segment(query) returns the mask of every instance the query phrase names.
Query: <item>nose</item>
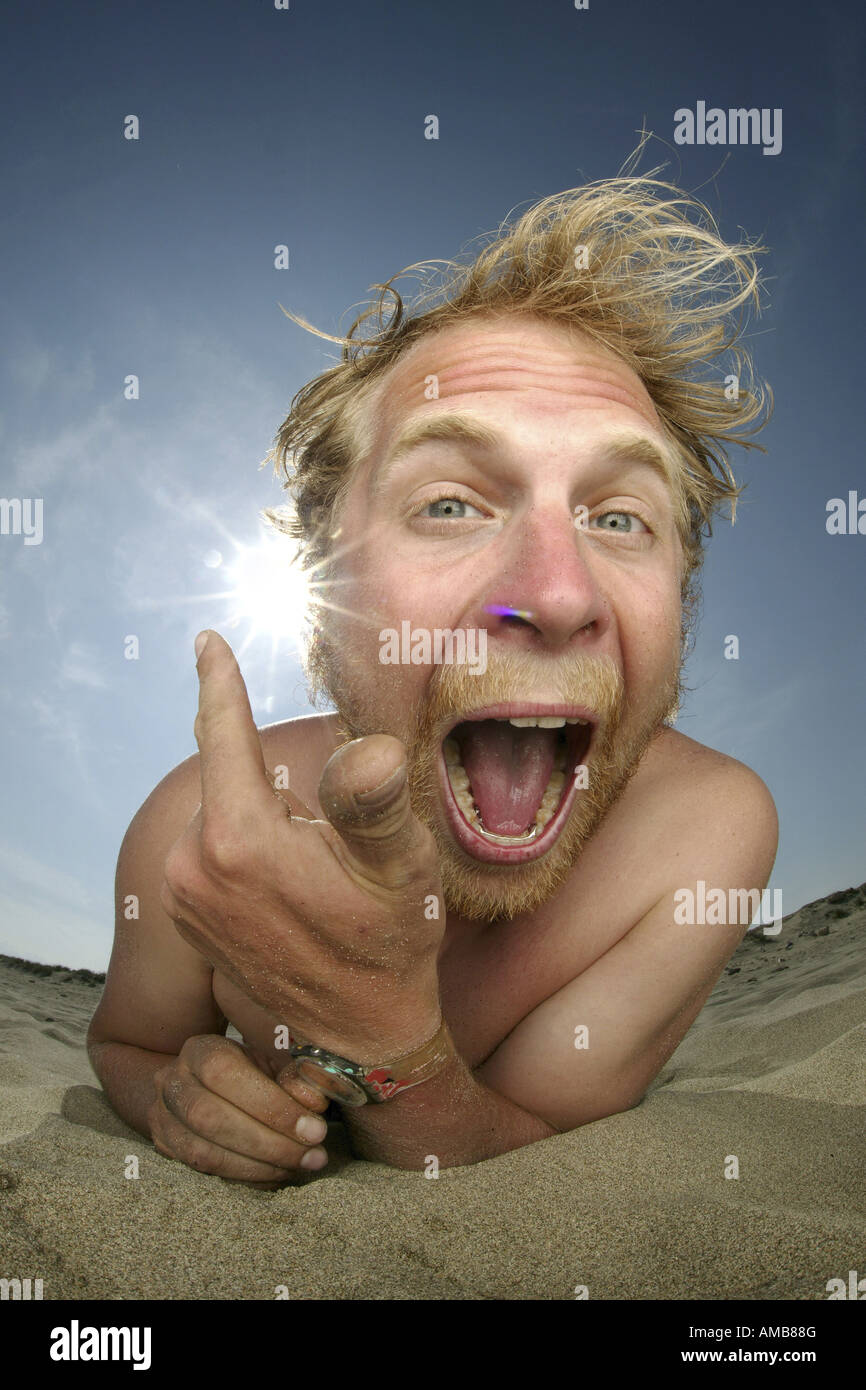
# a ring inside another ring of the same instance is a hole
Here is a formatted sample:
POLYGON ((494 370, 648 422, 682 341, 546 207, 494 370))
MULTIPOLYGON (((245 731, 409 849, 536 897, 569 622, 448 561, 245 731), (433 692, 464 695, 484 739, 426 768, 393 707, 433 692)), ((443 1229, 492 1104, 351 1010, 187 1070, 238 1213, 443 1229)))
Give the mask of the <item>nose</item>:
POLYGON ((566 509, 549 505, 535 505, 509 539, 508 547, 481 600, 477 625, 486 627, 491 636, 503 637, 538 651, 539 646, 552 650, 563 647, 582 634, 581 641, 589 639, 596 648, 612 623, 611 610, 600 587, 591 558, 591 543, 566 509))

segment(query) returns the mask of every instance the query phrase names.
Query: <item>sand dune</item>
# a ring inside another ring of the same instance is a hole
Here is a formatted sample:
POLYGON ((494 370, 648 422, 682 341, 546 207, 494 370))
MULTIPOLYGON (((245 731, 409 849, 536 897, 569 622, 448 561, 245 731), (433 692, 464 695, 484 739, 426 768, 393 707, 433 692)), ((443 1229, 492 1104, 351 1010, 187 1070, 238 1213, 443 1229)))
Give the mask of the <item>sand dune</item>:
POLYGON ((436 1179, 351 1159, 339 1124, 332 1127, 326 1173, 305 1186, 268 1194, 202 1175, 164 1158, 113 1113, 89 1066, 83 1040, 102 985, 100 976, 0 957, 0 1277, 43 1278, 45 1299, 273 1299, 280 1284, 305 1299, 571 1299, 585 1285, 591 1299, 825 1299, 827 1280, 866 1270, 866 888, 865 884, 809 905, 785 919, 779 938, 746 937, 696 1023, 638 1108, 475 1166, 443 1170, 436 1179), (126 1178, 130 1154, 138 1157, 139 1178, 126 1178), (739 1179, 724 1177, 733 1155, 738 1159, 739 1179))

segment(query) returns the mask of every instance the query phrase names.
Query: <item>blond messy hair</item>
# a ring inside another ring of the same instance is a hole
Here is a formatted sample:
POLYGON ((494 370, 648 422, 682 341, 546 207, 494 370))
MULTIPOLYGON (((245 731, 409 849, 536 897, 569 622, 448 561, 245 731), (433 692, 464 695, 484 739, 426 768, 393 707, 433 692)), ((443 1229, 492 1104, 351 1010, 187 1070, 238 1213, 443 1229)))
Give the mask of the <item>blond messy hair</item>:
POLYGON ((307 569, 328 559, 337 510, 355 464, 369 453, 373 440, 372 401, 385 374, 413 343, 441 329, 487 316, 518 313, 577 329, 620 358, 640 378, 655 406, 676 464, 675 508, 684 557, 683 601, 689 615, 697 600, 695 581, 714 513, 729 501, 733 523, 741 489, 730 470, 727 449, 732 444, 764 450, 749 437, 765 424, 773 402, 770 387, 754 382, 751 359, 740 342, 749 303, 761 312, 756 256, 767 249, 754 243, 725 244, 708 208, 670 183, 628 172, 642 150, 639 146, 618 177, 598 181, 541 199, 510 225, 507 219, 471 263, 420 261, 370 289, 380 291, 342 338, 324 333, 285 309, 287 316, 316 335, 342 345, 341 361, 298 391, 269 455, 295 503, 288 516, 278 508, 265 510, 269 522, 299 540, 307 569), (393 282, 412 272, 428 272, 409 314, 393 282), (738 378, 736 399, 726 396, 725 374, 738 378), (587 269, 576 269, 576 250, 586 247, 587 269), (724 368, 711 363, 727 352, 724 368))

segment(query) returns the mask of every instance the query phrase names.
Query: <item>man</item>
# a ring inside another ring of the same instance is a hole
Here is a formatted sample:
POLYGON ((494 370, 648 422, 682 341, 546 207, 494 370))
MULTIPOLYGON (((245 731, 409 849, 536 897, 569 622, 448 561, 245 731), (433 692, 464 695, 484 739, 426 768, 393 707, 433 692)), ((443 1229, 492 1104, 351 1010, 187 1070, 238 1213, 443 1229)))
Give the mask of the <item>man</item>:
POLYGON ((623 177, 543 200, 450 278, 411 319, 401 309, 370 339, 345 339, 342 361, 300 392, 278 438, 277 458, 290 472, 318 617, 308 669, 338 711, 255 729, 236 659, 218 633, 199 634, 199 752, 160 783, 133 820, 119 853, 117 933, 104 995, 89 1030, 90 1058, 116 1110, 167 1155, 231 1179, 277 1186, 322 1167, 329 1096, 359 1156, 410 1169, 473 1163, 637 1105, 698 1014, 749 922, 682 926, 674 895, 700 881, 723 890, 762 890, 774 863, 778 828, 771 795, 752 770, 674 731, 684 647, 694 609, 703 535, 715 508, 738 495, 723 448, 762 412, 764 394, 740 386, 749 359, 735 347, 732 376, 701 379, 694 369, 737 341, 729 317, 757 292, 753 247, 724 245, 706 211, 656 180, 623 177), (139 896, 139 920, 125 920, 127 895, 139 896), (224 1038, 229 1020, 245 1045, 224 1038))

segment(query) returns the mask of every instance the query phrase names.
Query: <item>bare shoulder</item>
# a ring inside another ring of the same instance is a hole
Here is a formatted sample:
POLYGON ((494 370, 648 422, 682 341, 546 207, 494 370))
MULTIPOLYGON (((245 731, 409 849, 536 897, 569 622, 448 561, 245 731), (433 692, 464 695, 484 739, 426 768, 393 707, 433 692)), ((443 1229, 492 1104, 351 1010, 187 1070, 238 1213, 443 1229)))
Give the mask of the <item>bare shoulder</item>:
MULTIPOLYGON (((265 764, 270 771, 284 767, 290 788, 313 809, 321 770, 336 745, 335 716, 313 714, 258 727, 265 764)), ((200 758, 196 751, 177 765, 157 784, 135 816, 127 833, 133 832, 140 838, 155 833, 165 840, 167 826, 175 838, 194 815, 201 799, 200 758)))
POLYGON ((748 845, 757 866, 767 860, 767 874, 772 867, 778 844, 778 819, 774 799, 762 778, 744 763, 666 726, 650 747, 634 785, 634 793, 644 812, 652 809, 651 821, 664 828, 669 844, 672 831, 685 845, 711 835, 715 843, 725 842, 742 850, 748 845))
POLYGON ((726 783, 743 791, 750 789, 757 796, 762 795, 772 801, 769 790, 756 772, 738 759, 699 742, 666 725, 652 746, 651 753, 656 750, 660 764, 669 776, 683 783, 694 783, 703 788, 712 783, 726 783))
POLYGON ((725 770, 736 773, 736 769, 750 777, 762 780, 745 764, 731 756, 687 736, 672 727, 665 725, 655 739, 647 755, 646 761, 657 761, 659 766, 673 772, 688 775, 711 775, 725 770))
POLYGON ((322 815, 317 794, 322 770, 339 743, 336 716, 331 714, 311 714, 261 727, 259 731, 266 766, 272 772, 278 767, 285 769, 289 787, 318 817, 322 815))

